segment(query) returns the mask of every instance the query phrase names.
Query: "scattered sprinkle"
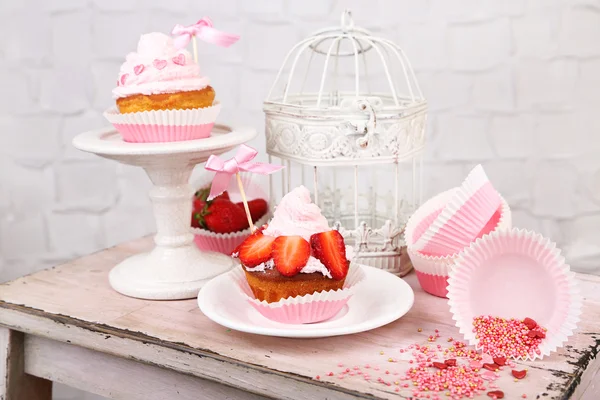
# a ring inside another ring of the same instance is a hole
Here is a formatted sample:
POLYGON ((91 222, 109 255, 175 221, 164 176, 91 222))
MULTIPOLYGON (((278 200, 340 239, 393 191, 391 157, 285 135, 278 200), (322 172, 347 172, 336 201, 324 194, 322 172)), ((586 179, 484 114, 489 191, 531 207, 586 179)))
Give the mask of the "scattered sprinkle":
POLYGON ((541 353, 539 346, 543 338, 545 338, 545 329, 536 325, 535 329, 530 329, 529 326, 533 326, 530 321, 527 326, 524 322, 514 318, 508 319, 490 316, 480 316, 473 319, 474 332, 481 348, 483 352, 489 354, 493 357, 511 357, 524 359, 541 353))

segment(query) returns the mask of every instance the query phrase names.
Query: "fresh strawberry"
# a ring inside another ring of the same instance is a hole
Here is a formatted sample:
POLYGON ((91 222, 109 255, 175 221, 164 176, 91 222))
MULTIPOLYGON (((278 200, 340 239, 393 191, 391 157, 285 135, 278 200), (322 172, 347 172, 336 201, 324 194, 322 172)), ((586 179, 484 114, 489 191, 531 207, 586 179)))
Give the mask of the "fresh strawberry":
MULTIPOLYGON (((248 205, 251 216, 253 222, 256 222, 266 214, 268 210, 268 203, 263 199, 255 199, 248 202, 248 205)), ((235 203, 245 211, 243 202, 235 203)))
POLYGON ((310 245, 305 239, 300 236, 278 236, 273 243, 272 255, 275 267, 280 273, 282 275, 289 277, 296 276, 307 263, 311 252, 310 245))
POLYGON ((217 233, 226 233, 237 232, 245 229, 249 226, 244 211, 240 211, 238 206, 230 201, 227 191, 223 193, 212 200, 207 200, 210 190, 205 188, 197 191, 194 196, 191 226, 197 228, 202 228, 217 233))
POLYGON ((208 202, 205 210, 200 213, 199 220, 200 226, 212 232, 219 233, 228 233, 241 231, 248 228, 249 226, 245 213, 241 210, 233 203, 227 200, 219 200, 221 201, 208 202))
POLYGON ((313 234, 310 239, 313 255, 323 263, 330 272, 333 279, 340 280, 345 278, 349 269, 349 262, 346 257, 345 244, 342 235, 336 230, 329 231, 313 234))
MULTIPOLYGON (((238 258, 239 256, 240 249, 244 242, 243 241, 231 252, 231 256, 235 258, 238 258)), ((256 230, 251 235, 263 234, 262 233, 262 231, 269 225, 265 224, 263 226, 256 228, 256 230)))
POLYGON ((199 220, 200 220, 200 214, 204 208, 206 203, 205 201, 195 196, 194 196, 193 200, 192 213, 191 226, 195 228, 201 228, 199 220))
POLYGON ((271 236, 267 236, 260 233, 254 233, 244 240, 238 248, 239 253, 238 257, 244 266, 251 268, 269 260, 272 256, 272 246, 275 238, 271 236))

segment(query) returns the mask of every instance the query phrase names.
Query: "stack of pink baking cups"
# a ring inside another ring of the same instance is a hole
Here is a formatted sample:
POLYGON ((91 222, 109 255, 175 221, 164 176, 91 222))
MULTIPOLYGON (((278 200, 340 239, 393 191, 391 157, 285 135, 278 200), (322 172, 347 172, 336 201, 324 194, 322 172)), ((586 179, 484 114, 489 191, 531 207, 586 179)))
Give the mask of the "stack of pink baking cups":
POLYGON ((490 233, 511 228, 511 212, 507 203, 494 188, 485 173, 481 165, 477 165, 469 174, 462 185, 439 194, 426 202, 413 214, 406 225, 405 238, 407 249, 421 286, 427 293, 446 298, 449 273, 460 253, 478 238, 490 233))

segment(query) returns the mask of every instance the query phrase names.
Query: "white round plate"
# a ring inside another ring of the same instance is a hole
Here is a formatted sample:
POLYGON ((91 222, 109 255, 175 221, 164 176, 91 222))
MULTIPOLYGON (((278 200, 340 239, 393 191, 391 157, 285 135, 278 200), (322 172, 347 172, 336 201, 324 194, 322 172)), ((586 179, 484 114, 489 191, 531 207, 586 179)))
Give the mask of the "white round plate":
POLYGON ((284 324, 272 321, 264 317, 250 305, 229 273, 218 276, 207 283, 201 290, 198 296, 199 308, 208 318, 221 325, 234 330, 269 336, 303 338, 316 338, 351 334, 371 330, 397 320, 409 311, 414 302, 414 294, 412 288, 402 279, 385 271, 372 267, 361 265, 366 275, 365 279, 344 308, 333 318, 323 322, 311 324, 284 324))

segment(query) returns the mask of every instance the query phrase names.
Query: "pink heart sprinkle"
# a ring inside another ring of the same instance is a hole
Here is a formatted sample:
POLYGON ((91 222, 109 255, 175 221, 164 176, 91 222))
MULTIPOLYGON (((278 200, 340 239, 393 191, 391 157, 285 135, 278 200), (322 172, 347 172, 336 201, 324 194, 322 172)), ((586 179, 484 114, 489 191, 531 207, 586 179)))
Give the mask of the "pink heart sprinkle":
POLYGON ((471 361, 470 363, 470 367, 473 368, 480 368, 484 365, 483 364, 481 361, 471 361))
POLYGON ((160 70, 161 70, 166 67, 167 63, 167 61, 165 60, 155 59, 153 62, 154 67, 160 70))
POLYGON ((482 357, 482 361, 484 364, 487 363, 494 363, 493 358, 491 355, 487 354, 483 354, 482 357))
POLYGON ((144 66, 143 64, 139 64, 141 65, 136 65, 133 70, 134 70, 135 75, 139 75, 143 72, 145 67, 144 66))
POLYGON ((120 81, 122 85, 125 85, 126 78, 130 75, 126 73, 121 76, 120 81))
POLYGON ((481 374, 482 379, 493 381, 497 379, 497 377, 493 372, 489 371, 486 371, 481 374))
POLYGON ((179 55, 173 58, 172 59, 173 63, 178 64, 176 65, 181 65, 181 66, 185 65, 185 61, 186 62, 184 54, 179 54, 179 55))

